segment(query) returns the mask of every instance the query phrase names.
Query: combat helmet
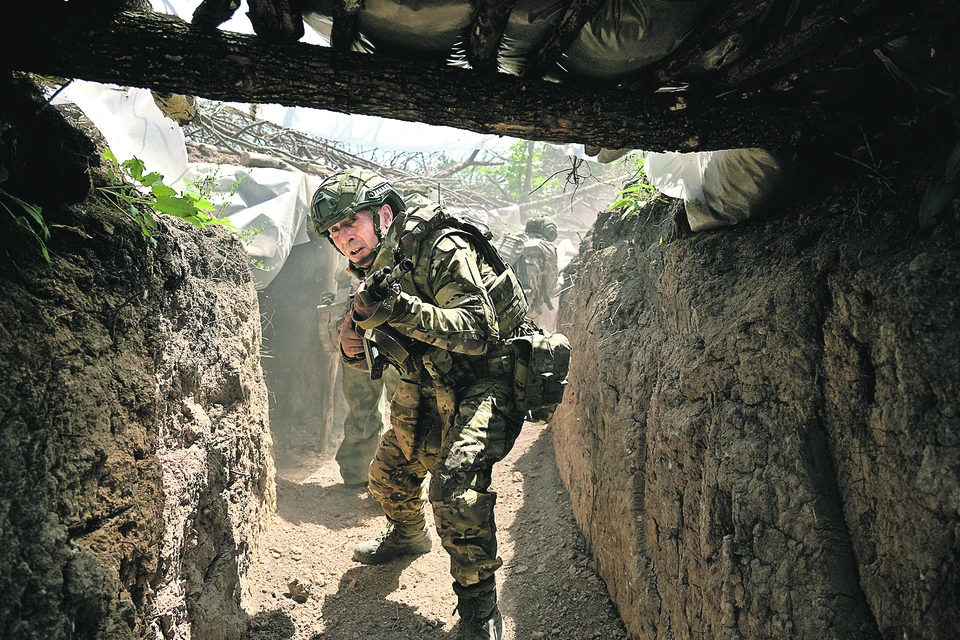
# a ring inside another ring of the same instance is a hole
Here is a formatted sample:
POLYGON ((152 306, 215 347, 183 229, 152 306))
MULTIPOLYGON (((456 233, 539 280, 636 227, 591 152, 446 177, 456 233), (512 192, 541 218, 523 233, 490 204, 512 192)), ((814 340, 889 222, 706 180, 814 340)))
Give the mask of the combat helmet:
POLYGON ((558 228, 556 223, 550 216, 542 215, 532 216, 526 223, 525 228, 526 233, 540 236, 550 242, 555 241, 558 236, 558 228))
POLYGON ((446 207, 445 199, 441 193, 438 185, 436 186, 425 183, 417 182, 406 186, 403 191, 403 197, 405 202, 408 207, 426 206, 434 206, 438 205, 446 207))
MULTIPOLYGON (((354 218, 359 211, 378 208, 383 204, 389 204, 396 215, 405 210, 406 206, 399 192, 382 176, 372 171, 356 168, 351 168, 327 178, 313 195, 311 207, 311 216, 314 229, 318 235, 326 236, 332 243, 329 233, 330 227, 347 218, 354 218)), ((382 241, 383 235, 379 222, 379 216, 373 216, 374 226, 378 238, 382 241)))

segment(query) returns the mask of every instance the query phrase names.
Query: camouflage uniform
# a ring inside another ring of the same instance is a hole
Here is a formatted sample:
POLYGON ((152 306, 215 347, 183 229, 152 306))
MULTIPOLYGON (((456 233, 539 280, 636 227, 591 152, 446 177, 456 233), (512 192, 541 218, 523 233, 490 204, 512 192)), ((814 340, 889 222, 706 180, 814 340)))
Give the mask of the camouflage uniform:
MULTIPOLYGON (((401 380, 391 404, 391 427, 382 437, 370 470, 370 492, 380 503, 389 520, 402 523, 420 517, 424 509, 424 479, 431 474, 428 498, 433 508, 438 535, 451 558, 451 573, 458 584, 467 587, 492 577, 503 561, 497 555, 494 515, 496 493, 490 490, 492 466, 510 452, 525 419, 513 401, 513 350, 504 340, 531 331, 522 320, 525 304, 518 284, 508 303, 495 305, 489 293, 499 276, 475 246, 476 241, 462 233, 426 236, 417 248, 417 270, 404 275, 389 321, 373 330, 375 335, 387 333, 402 345, 408 355, 401 366, 401 380), (507 307, 520 318, 507 335, 500 335, 498 327, 504 324, 495 309, 507 307)), ((371 271, 394 263, 394 254, 404 222, 402 213, 392 223, 371 271)), ((363 360, 347 363, 363 368, 363 360)))
POLYGON ((527 296, 531 316, 543 325, 552 324, 545 321, 554 315, 551 299, 556 289, 559 275, 557 250, 553 243, 535 234, 528 234, 523 244, 523 258, 527 274, 527 283, 524 289, 527 296))

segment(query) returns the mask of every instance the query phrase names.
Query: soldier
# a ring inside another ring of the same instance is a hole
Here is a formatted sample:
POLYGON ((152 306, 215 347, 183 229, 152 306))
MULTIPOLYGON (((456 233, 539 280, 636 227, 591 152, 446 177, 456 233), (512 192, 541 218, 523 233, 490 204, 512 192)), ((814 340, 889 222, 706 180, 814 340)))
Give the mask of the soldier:
POLYGON ((494 517, 495 492, 490 490, 492 467, 511 450, 525 418, 514 399, 514 350, 506 340, 535 332, 525 317, 526 307, 520 283, 477 228, 449 215, 441 204, 408 207, 391 184, 373 172, 351 169, 325 182, 313 196, 312 212, 315 229, 351 260, 350 270, 364 280, 339 333, 342 362, 364 370, 375 364, 368 340, 401 371, 401 380, 391 404, 391 427, 381 438, 370 472, 370 491, 383 508, 389 524, 382 536, 356 546, 353 559, 364 564, 380 564, 401 556, 426 554, 433 546, 425 516, 424 482, 431 473, 428 495, 440 540, 449 555, 460 617, 457 640, 502 638, 502 618, 497 605, 495 571, 503 564, 497 553, 494 517), (395 269, 386 277, 382 267, 395 269))
MULTIPOLYGON (((399 383, 399 375, 395 368, 386 367, 380 379, 372 380, 367 373, 354 368, 341 366, 340 370, 341 378, 341 388, 347 407, 343 428, 344 437, 336 453, 336 458, 345 486, 367 485, 369 467, 385 427, 380 407, 381 394, 385 393, 388 400, 392 398, 399 383)), ((343 321, 346 308, 340 304, 321 306, 321 342, 328 353, 339 354, 338 341, 339 326, 343 321)), ((437 188, 426 184, 413 184, 404 189, 403 199, 406 205, 424 205, 445 203, 437 188)), ((339 289, 333 298, 338 301, 347 301, 350 294, 355 293, 357 269, 345 269, 334 277, 339 289)))
POLYGON ((557 225, 550 216, 538 215, 528 219, 523 233, 506 233, 500 239, 497 246, 506 261, 514 270, 524 290, 529 307, 530 316, 542 327, 553 331, 556 313, 552 301, 559 277, 557 249, 553 243, 558 235, 557 225))
MULTIPOLYGON (((385 369, 382 379, 371 380, 369 375, 350 367, 340 366, 341 388, 346 404, 347 410, 343 425, 344 437, 337 450, 336 458, 345 486, 367 486, 369 468, 381 436, 386 428, 380 408, 381 394, 385 393, 388 400, 392 397, 399 382, 399 374, 393 369, 385 369)), ((339 291, 329 294, 332 299, 319 307, 321 344, 330 355, 339 355, 338 337, 340 325, 349 306, 349 299, 357 282, 345 269, 334 277, 339 291)))
POLYGON ((553 242, 559 237, 556 222, 550 216, 533 216, 526 222, 525 229, 526 239, 523 246, 523 268, 526 272, 524 287, 530 310, 530 315, 542 326, 553 331, 556 312, 551 300, 557 287, 559 274, 557 250, 553 242))

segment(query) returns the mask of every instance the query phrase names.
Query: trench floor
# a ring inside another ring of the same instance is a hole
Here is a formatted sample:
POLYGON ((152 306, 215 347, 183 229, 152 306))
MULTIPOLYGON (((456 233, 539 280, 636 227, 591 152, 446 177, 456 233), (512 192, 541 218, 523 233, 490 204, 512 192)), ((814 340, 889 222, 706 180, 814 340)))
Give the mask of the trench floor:
MULTIPOLYGON (((249 640, 404 640, 418 638, 454 640, 458 618, 447 556, 437 540, 430 554, 374 567, 363 566, 351 560, 354 544, 377 537, 386 522, 378 505, 365 490, 344 487, 331 451, 329 455, 277 473, 278 509, 250 570, 245 608, 250 620, 249 640)), ((495 468, 493 488, 498 494, 496 509, 500 554, 505 564, 498 573, 500 607, 505 619, 505 639, 609 640, 628 637, 574 521, 570 501, 557 469, 550 426, 539 423, 527 423, 510 455, 495 468)))

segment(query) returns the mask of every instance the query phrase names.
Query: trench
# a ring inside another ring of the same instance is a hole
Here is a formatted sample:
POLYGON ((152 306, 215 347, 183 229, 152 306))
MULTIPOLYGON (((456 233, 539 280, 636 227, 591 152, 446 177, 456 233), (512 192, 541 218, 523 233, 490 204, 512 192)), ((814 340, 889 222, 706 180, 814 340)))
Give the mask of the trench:
MULTIPOLYGON (((251 640, 342 638, 404 639, 425 637, 454 638, 458 619, 448 557, 436 538, 429 554, 370 567, 352 561, 353 546, 378 536, 386 523, 380 508, 365 489, 345 485, 334 456, 343 436, 344 416, 341 374, 330 375, 329 357, 318 345, 315 305, 328 281, 317 275, 331 272, 329 248, 314 241, 294 248, 283 269, 260 296, 266 356, 263 361, 269 395, 277 474, 277 510, 269 522, 246 579, 249 598, 245 605, 251 640)), ((560 477, 554 452, 552 427, 544 423, 527 422, 510 455, 494 467, 492 488, 497 492, 496 514, 499 553, 505 565, 497 572, 500 607, 505 619, 505 639, 548 638, 609 639, 628 636, 573 517, 570 499, 560 477)), ((384 420, 389 420, 385 393, 380 400, 384 420)))

